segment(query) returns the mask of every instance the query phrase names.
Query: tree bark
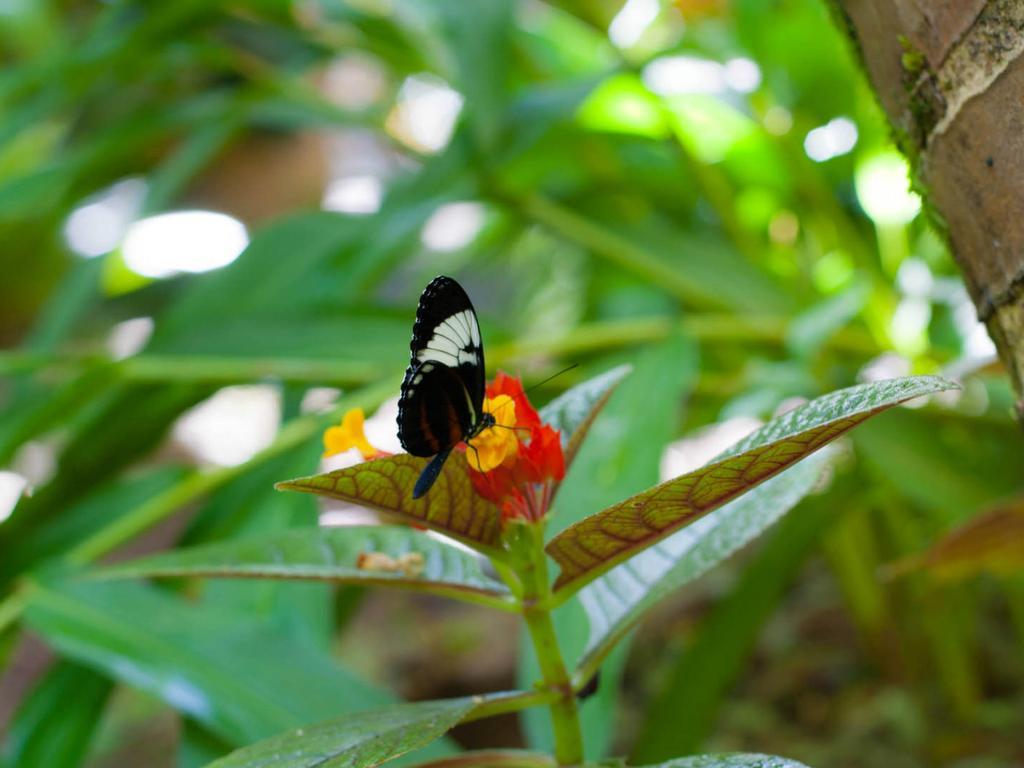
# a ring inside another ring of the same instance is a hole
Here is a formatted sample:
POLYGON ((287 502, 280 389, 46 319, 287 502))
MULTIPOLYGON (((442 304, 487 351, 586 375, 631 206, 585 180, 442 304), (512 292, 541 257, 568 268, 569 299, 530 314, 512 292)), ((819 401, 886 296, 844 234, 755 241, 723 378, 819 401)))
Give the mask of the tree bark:
POLYGON ((911 160, 916 182, 933 219, 946 236, 981 319, 987 326, 1016 390, 1018 418, 1024 423, 1024 54, 1024 0, 832 0, 861 56, 866 72, 893 127, 900 147, 911 160))

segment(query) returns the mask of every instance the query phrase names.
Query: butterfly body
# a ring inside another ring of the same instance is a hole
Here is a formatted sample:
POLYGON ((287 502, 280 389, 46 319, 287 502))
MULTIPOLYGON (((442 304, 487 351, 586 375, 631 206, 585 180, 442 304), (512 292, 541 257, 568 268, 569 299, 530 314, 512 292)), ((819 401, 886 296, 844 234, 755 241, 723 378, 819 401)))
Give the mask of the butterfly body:
POLYGON ((423 471, 414 488, 413 497, 418 498, 429 490, 451 451, 460 441, 471 439, 495 423, 493 415, 483 412, 485 388, 485 366, 480 332, 474 308, 462 287, 452 278, 440 276, 430 282, 420 298, 410 346, 411 359, 402 384, 398 416, 398 435, 403 448, 413 456, 434 456, 423 471))

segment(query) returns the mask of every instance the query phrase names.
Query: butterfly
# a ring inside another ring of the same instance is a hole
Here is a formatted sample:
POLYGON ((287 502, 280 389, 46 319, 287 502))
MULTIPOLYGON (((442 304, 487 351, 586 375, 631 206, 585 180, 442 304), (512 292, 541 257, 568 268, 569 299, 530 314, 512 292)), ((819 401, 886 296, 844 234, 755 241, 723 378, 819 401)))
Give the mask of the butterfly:
POLYGON ((459 442, 469 440, 496 422, 494 416, 483 411, 485 388, 485 363, 480 331, 475 311, 465 290, 452 278, 439 275, 428 284, 420 297, 410 346, 411 359, 402 384, 397 418, 399 439, 403 448, 411 455, 424 457, 433 456, 420 475, 413 489, 413 499, 422 497, 435 482, 449 454, 459 442))

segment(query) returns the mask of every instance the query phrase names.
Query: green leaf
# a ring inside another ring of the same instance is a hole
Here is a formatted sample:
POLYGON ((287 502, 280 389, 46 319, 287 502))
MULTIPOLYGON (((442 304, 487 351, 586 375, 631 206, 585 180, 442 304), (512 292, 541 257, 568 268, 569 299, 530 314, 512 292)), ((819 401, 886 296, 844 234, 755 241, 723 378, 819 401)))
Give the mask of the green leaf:
POLYGON ((578 110, 576 116, 582 125, 590 130, 634 134, 662 140, 668 133, 664 112, 656 97, 645 87, 639 77, 630 73, 618 73, 605 80, 593 90, 578 110))
POLYGON ((510 79, 510 62, 514 60, 509 39, 516 28, 514 13, 516 5, 508 0, 492 0, 476 8, 473 14, 466 14, 464 4, 458 0, 435 0, 419 7, 428 9, 437 16, 438 37, 447 47, 446 58, 454 63, 455 88, 465 96, 465 119, 469 124, 476 151, 485 156, 496 151, 496 144, 500 139, 501 122, 509 95, 510 79))
MULTIPOLYGON (((308 495, 272 493, 273 483, 280 478, 300 473, 317 464, 322 451, 321 435, 313 434, 302 445, 262 463, 256 462, 240 475, 213 492, 200 509, 187 532, 177 543, 178 550, 198 545, 227 544, 235 539, 266 538, 295 530, 316 531, 320 509, 316 499, 308 495)), ((246 614, 252 618, 279 621, 293 627, 306 629, 326 651, 331 647, 335 630, 332 588, 326 583, 246 579, 242 580, 218 580, 202 584, 203 601, 246 614)))
POLYGON ((483 701, 485 697, 468 697, 457 699, 402 704, 371 712, 361 712, 285 732, 239 750, 210 764, 209 768, 357 768, 377 765, 427 744, 442 735, 461 720, 483 701))
POLYGON ((168 552, 102 569, 96 575, 102 578, 190 576, 318 580, 342 583, 371 584, 396 587, 451 597, 484 597, 488 604, 510 608, 509 591, 504 584, 484 574, 478 557, 417 531, 403 527, 353 526, 331 529, 303 529, 168 552), (382 554, 377 567, 371 562, 360 564, 363 554, 382 554))
POLYGON ((171 208, 183 189, 228 143, 239 131, 239 121, 234 115, 196 127, 191 134, 184 138, 179 146, 149 175, 146 196, 142 210, 144 215, 152 215, 171 208))
POLYGON ((590 637, 579 665, 585 677, 589 677, 612 648, 640 619, 643 614, 676 589, 693 580, 762 533, 813 489, 829 460, 827 452, 821 452, 804 461, 614 568, 583 588, 578 595, 589 619, 590 637))
POLYGON ((712 754, 681 758, 657 764, 645 766, 644 768, 808 768, 802 763, 782 757, 759 754, 737 754, 712 754))
POLYGON ((388 703, 393 697, 359 679, 336 662, 304 633, 290 632, 280 625, 256 622, 242 613, 215 606, 189 604, 162 591, 140 585, 75 582, 56 585, 34 585, 29 591, 25 622, 61 654, 160 698, 176 709, 189 716, 232 745, 242 745, 307 722, 388 703))
MULTIPOLYGON (((31 497, 25 497, 0 529, 0 551, 16 551, 18 542, 55 520, 71 505, 82 499, 93 489, 114 478, 130 464, 134 464, 156 446, 179 413, 203 397, 204 390, 193 387, 144 385, 132 386, 114 383, 98 401, 90 404, 72 424, 71 437, 60 454, 56 471, 50 480, 36 489, 31 497)), ((0 559, 0 579, 8 576, 8 562, 0 559)))
POLYGON ((72 266, 36 319, 36 323, 24 346, 34 351, 53 352, 62 343, 68 340, 90 310, 94 310, 100 299, 100 280, 102 269, 102 259, 78 261, 72 266))
POLYGON ((148 349, 163 353, 178 351, 181 345, 195 343, 195 337, 203 337, 202 329, 216 328, 219 321, 237 325, 239 318, 254 318, 274 313, 290 307, 298 310, 297 299, 312 301, 335 279, 328 269, 330 262, 347 253, 363 231, 362 224, 330 212, 315 212, 295 215, 277 222, 258 233, 237 260, 228 267, 195 280, 181 298, 161 316, 148 349), (304 244, 300 250, 293 247, 296 241, 304 244), (281 253, 288 253, 291 257, 282 261, 281 253))
POLYGON ((27 531, 17 538, 18 545, 5 553, 0 570, 0 574, 9 575, 28 570, 44 560, 61 555, 92 535, 104 526, 109 525, 146 500, 165 492, 181 481, 185 475, 185 469, 165 466, 134 475, 123 475, 111 483, 93 487, 90 494, 77 503, 69 504, 61 510, 61 515, 48 525, 27 531))
POLYGON ((594 421, 624 377, 630 373, 632 367, 623 365, 575 386, 550 402, 540 410, 541 421, 560 431, 562 446, 565 453, 566 467, 570 465, 594 421))
POLYGON ((870 295, 870 284, 866 281, 858 281, 837 295, 828 298, 803 311, 792 320, 786 335, 786 345, 793 354, 806 356, 816 352, 837 332, 859 314, 864 307, 870 295))
POLYGON ((935 513, 934 517, 948 527, 964 521, 968 516, 1000 499, 1021 492, 1024 475, 1020 452, 1008 449, 1006 441, 1011 434, 976 420, 954 421, 937 419, 922 411, 908 410, 893 413, 890 417, 866 425, 853 434, 852 440, 859 459, 883 483, 905 499, 935 513), (971 446, 970 452, 962 449, 965 443, 971 446))
POLYGON ((680 230, 661 220, 649 220, 640 225, 628 227, 587 215, 538 195, 534 195, 520 202, 524 214, 570 241, 585 246, 594 254, 695 307, 742 309, 746 311, 778 311, 788 307, 788 299, 771 277, 748 262, 728 243, 713 232, 680 230), (671 261, 664 254, 672 254, 671 261))
POLYGON ((958 386, 939 377, 923 376, 863 384, 828 394, 775 419, 734 446, 725 458, 644 492, 589 517, 563 531, 547 545, 546 550, 562 569, 554 589, 572 592, 608 570, 799 461, 872 416, 903 401, 958 386))
POLYGON ((184 719, 177 752, 175 768, 201 768, 211 762, 229 753, 232 748, 190 719, 184 719))
POLYGON ((468 473, 469 468, 464 454, 454 451, 446 462, 435 484, 425 496, 419 499, 412 499, 412 491, 416 481, 428 460, 406 454, 399 454, 366 462, 350 467, 319 475, 278 483, 276 488, 312 493, 369 507, 403 522, 424 526, 445 534, 491 556, 500 556, 500 511, 497 506, 476 494, 468 473))
POLYGON ((45 766, 49 768, 75 768, 83 763, 112 686, 108 680, 89 669, 70 662, 59 661, 46 674, 21 704, 4 741, 0 764, 14 766, 45 766))
POLYGON ((556 762, 550 754, 520 750, 480 750, 466 752, 453 756, 418 764, 413 768, 554 768, 556 762))
POLYGON ((675 436, 681 414, 681 405, 696 382, 699 354, 695 343, 685 334, 673 332, 664 341, 649 346, 638 355, 631 373, 615 390, 593 423, 587 425, 587 432, 560 488, 549 527, 554 530, 561 530, 585 517, 589 511, 606 507, 616 500, 650 487, 658 479, 659 463, 664 446, 675 436))

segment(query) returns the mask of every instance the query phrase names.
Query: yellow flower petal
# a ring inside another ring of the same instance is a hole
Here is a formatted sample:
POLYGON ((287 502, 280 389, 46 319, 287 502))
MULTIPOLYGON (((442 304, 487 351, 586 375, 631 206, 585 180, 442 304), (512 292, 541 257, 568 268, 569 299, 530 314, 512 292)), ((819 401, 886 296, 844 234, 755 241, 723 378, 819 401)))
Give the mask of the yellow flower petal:
POLYGON ((466 455, 471 466, 481 472, 488 472, 508 461, 513 460, 518 451, 518 438, 516 430, 515 403, 508 395, 502 394, 493 399, 487 398, 484 403, 484 411, 495 416, 496 425, 483 430, 480 434, 468 441, 470 447, 466 455))
POLYGON ((325 431, 323 437, 325 450, 323 454, 325 458, 355 448, 359 450, 364 459, 368 459, 379 453, 368 441, 364 432, 365 415, 361 408, 354 408, 345 413, 340 426, 332 426, 325 431))

